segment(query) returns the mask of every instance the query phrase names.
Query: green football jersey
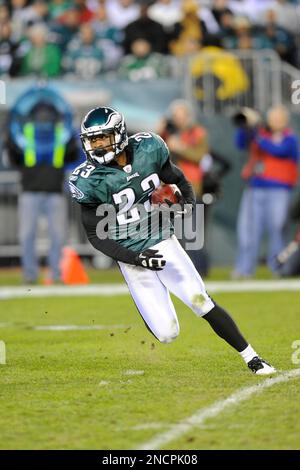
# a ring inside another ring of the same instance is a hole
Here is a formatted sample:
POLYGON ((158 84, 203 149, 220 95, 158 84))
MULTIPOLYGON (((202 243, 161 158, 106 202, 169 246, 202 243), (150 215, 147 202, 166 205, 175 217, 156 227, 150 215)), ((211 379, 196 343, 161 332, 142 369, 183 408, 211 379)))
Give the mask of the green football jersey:
POLYGON ((151 194, 160 184, 159 174, 162 167, 169 157, 169 152, 165 143, 157 134, 142 132, 129 137, 128 152, 131 157, 131 162, 124 167, 113 165, 101 165, 95 166, 87 161, 75 169, 70 177, 69 185, 73 196, 78 203, 93 205, 98 206, 97 214, 105 217, 97 226, 97 235, 102 237, 104 222, 108 225, 108 237, 115 240, 123 246, 137 252, 142 251, 167 238, 173 234, 173 227, 167 214, 153 208, 150 201, 151 194))

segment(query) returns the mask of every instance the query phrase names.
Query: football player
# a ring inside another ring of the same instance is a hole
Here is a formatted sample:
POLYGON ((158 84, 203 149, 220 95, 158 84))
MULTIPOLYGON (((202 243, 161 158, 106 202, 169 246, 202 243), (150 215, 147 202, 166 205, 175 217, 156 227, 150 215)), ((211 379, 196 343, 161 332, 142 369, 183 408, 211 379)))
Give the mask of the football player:
POLYGON ((153 215, 153 206, 151 206, 151 194, 161 183, 176 184, 181 192, 181 198, 178 212, 190 213, 195 203, 195 198, 191 185, 185 178, 182 172, 170 161, 168 149, 165 143, 159 136, 152 133, 141 132, 128 138, 124 117, 117 111, 109 107, 98 107, 90 111, 83 120, 81 128, 81 139, 87 160, 72 173, 69 184, 73 196, 82 207, 82 221, 89 240, 93 247, 116 260, 127 284, 132 297, 147 327, 160 342, 169 343, 179 335, 179 326, 175 309, 170 297, 170 292, 179 298, 194 311, 196 315, 205 319, 217 334, 234 348, 253 372, 259 375, 274 374, 276 370, 259 356, 242 335, 234 321, 227 312, 213 301, 207 293, 203 282, 190 259, 175 236, 170 222, 151 223, 151 234, 148 223, 153 215), (114 209, 116 215, 115 219, 107 221, 102 207, 114 209), (105 225, 106 236, 102 236, 105 225))

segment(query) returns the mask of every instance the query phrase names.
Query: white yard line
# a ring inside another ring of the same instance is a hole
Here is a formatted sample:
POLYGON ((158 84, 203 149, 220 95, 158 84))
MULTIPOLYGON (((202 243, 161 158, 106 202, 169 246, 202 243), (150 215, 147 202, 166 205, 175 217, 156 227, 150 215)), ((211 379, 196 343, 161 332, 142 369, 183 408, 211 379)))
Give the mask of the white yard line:
POLYGON ((100 285, 76 286, 33 286, 11 287, 0 287, 0 299, 24 298, 41 297, 47 297, 68 296, 72 297, 77 296, 111 296, 128 294, 128 287, 124 284, 104 284, 100 285))
POLYGON ((128 328, 128 325, 43 325, 39 326, 34 326, 30 329, 41 331, 72 331, 83 330, 81 331, 88 330, 102 330, 121 329, 128 328))
POLYGON ((213 281, 205 283, 208 292, 242 292, 265 291, 300 291, 300 279, 287 279, 279 280, 267 280, 233 281, 213 281))
POLYGON ((145 371, 143 370, 127 370, 123 372, 123 375, 132 376, 137 376, 144 375, 145 373, 145 371))
POLYGON ((235 392, 225 399, 217 401, 208 407, 200 409, 188 418, 186 418, 174 425, 167 431, 158 434, 148 441, 136 447, 136 450, 154 450, 163 448, 176 439, 180 438, 194 427, 204 424, 206 420, 216 417, 225 410, 237 405, 254 395, 260 393, 264 390, 277 384, 286 382, 291 379, 300 377, 300 368, 283 372, 283 373, 273 378, 268 378, 263 382, 249 387, 243 388, 235 392))
MULTIPOLYGON (((116 296, 129 294, 128 287, 124 284, 92 284, 94 285, 82 286, 27 286, 17 287, 13 286, 0 288, 0 299, 26 298, 66 296, 116 296)), ((236 292, 279 291, 300 291, 300 279, 292 280, 287 280, 251 281, 223 281, 207 282, 206 286, 208 293, 236 292)))

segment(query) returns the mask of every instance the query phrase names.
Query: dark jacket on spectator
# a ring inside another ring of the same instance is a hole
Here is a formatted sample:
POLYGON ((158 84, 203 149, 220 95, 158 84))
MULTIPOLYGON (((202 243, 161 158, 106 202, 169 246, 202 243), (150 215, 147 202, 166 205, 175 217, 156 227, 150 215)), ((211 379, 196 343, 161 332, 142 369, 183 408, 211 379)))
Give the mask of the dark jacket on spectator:
POLYGON ((165 53, 167 49, 167 42, 166 35, 163 28, 161 24, 147 17, 143 17, 131 23, 125 28, 124 33, 125 35, 123 43, 125 54, 129 54, 131 51, 131 44, 137 39, 143 38, 147 40, 151 44, 153 52, 165 53))

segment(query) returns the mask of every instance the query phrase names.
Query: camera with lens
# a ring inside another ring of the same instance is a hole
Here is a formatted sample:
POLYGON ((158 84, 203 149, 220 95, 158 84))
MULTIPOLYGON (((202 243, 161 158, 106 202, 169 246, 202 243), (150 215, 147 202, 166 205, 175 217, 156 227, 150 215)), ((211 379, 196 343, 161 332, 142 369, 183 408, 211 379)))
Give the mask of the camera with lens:
POLYGON ((262 117, 259 112, 251 108, 247 107, 241 107, 232 117, 232 121, 235 126, 242 127, 254 128, 261 124, 262 124, 262 117))
POLYGON ((172 120, 171 119, 167 119, 165 125, 165 130, 168 134, 169 135, 173 135, 178 133, 178 130, 176 126, 172 120))

